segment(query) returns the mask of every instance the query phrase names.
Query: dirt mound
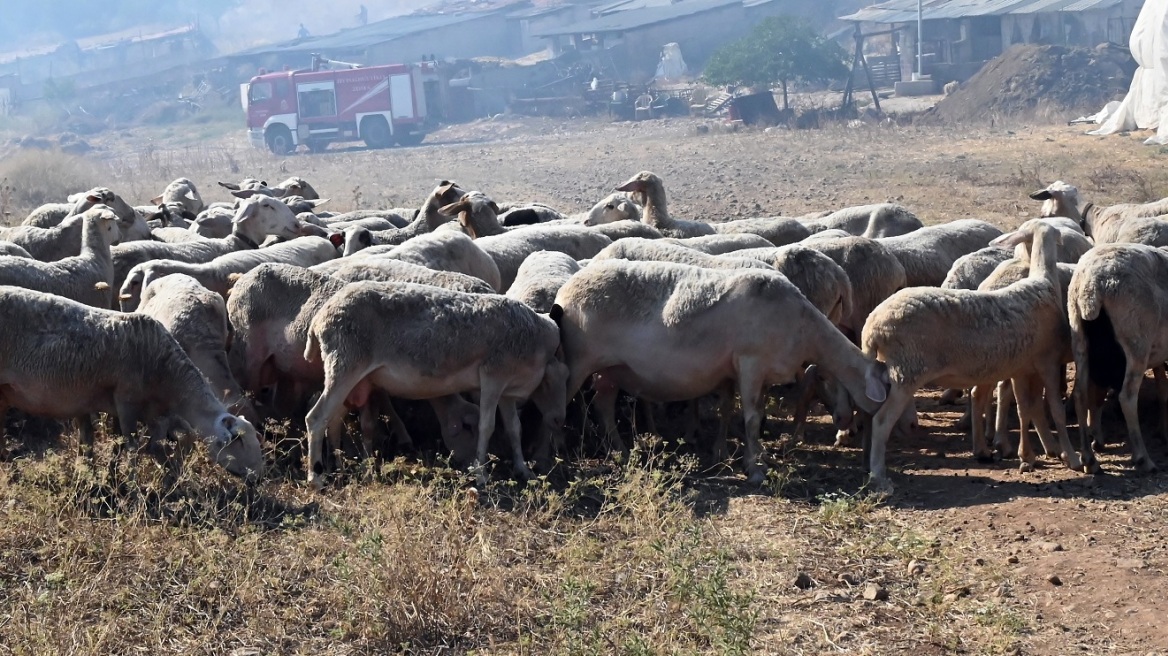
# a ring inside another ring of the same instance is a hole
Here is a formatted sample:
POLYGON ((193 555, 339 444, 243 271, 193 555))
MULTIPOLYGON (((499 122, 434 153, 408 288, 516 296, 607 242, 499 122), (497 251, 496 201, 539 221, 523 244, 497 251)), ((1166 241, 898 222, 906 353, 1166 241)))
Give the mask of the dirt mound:
POLYGON ((988 63, 955 92, 947 96, 922 118, 927 121, 956 122, 975 122, 1002 117, 1029 117, 1064 118, 1087 111, 1094 112, 1107 102, 1127 92, 1136 64, 1126 49, 1104 44, 1094 49, 1072 48, 1050 45, 1015 45, 988 63))

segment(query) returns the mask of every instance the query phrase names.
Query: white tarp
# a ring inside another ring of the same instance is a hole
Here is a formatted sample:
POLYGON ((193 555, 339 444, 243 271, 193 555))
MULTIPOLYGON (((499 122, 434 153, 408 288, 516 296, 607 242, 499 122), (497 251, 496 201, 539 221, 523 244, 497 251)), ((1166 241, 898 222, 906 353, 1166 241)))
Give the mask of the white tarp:
POLYGON ((678 43, 667 43, 663 49, 661 59, 657 67, 655 80, 671 80, 675 81, 684 78, 688 73, 688 69, 685 63, 678 43))
POLYGON ((1134 26, 1129 42, 1132 54, 1139 66, 1135 73, 1128 93, 1120 105, 1103 120, 1101 126, 1088 134, 1101 135, 1136 129, 1157 129, 1157 134, 1146 140, 1146 144, 1168 144, 1168 0, 1146 0, 1134 26))

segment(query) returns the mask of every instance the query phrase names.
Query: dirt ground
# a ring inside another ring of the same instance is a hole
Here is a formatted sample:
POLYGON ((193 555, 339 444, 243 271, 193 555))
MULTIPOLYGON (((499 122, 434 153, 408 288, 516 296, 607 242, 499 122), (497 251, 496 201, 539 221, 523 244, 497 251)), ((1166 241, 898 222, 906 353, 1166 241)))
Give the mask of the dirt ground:
MULTIPOLYGON (((509 504, 505 483, 474 495, 467 548, 494 564, 474 573, 443 569, 451 580, 497 581, 513 621, 482 609, 452 627, 436 624, 392 643, 370 640, 360 622, 385 622, 383 615, 347 617, 341 608, 364 608, 359 597, 332 609, 306 590, 271 597, 292 607, 273 609, 254 599, 209 621, 196 611, 157 610, 174 590, 128 608, 121 619, 54 606, 37 624, 38 603, 52 562, 73 562, 68 532, 101 538, 109 521, 71 510, 47 525, 30 518, 62 488, 57 475, 29 473, 28 454, 0 464, 0 546, 0 632, 16 631, 18 642, 0 641, 0 654, 109 649, 109 641, 53 638, 53 614, 118 624, 139 616, 201 625, 227 642, 199 642, 173 627, 159 630, 156 651, 266 653, 314 650, 329 653, 585 653, 950 654, 1168 654, 1168 476, 1137 474, 1128 464, 1122 419, 1114 412, 1105 417, 1111 445, 1101 458, 1105 473, 1091 477, 1047 460, 1035 473, 1018 473, 1017 460, 986 464, 972 460, 968 435, 955 427, 961 408, 937 405, 935 390, 917 402, 928 437, 890 444, 889 464, 896 491, 885 500, 865 496, 860 449, 830 446, 833 436, 824 418, 817 419, 807 444, 781 455, 775 437, 788 426, 781 412, 769 422, 772 476, 763 488, 747 487, 737 465, 687 473, 666 495, 681 500, 685 526, 701 533, 698 559, 671 537, 674 515, 621 507, 624 481, 593 504, 570 480, 608 468, 602 461, 583 464, 560 486, 555 519, 509 504), (303 613, 306 622, 294 643, 271 638, 256 624, 286 622, 286 613, 303 613), (699 575, 688 592, 656 596, 657 585, 699 575), (700 637, 681 643, 674 630, 700 637), (729 640, 744 628, 746 642, 729 640)), ((1090 138, 1079 127, 1003 125, 962 129, 871 124, 835 125, 820 131, 740 130, 698 120, 621 122, 501 118, 443 129, 417 148, 371 151, 355 148, 278 159, 247 149, 240 133, 181 148, 169 148, 148 131, 101 143, 109 186, 147 198, 168 179, 187 174, 213 199, 225 198, 213 180, 302 175, 331 200, 332 209, 416 204, 437 179, 453 179, 502 201, 539 200, 570 211, 582 210, 637 171, 649 168, 664 178, 674 216, 712 220, 758 215, 793 214, 876 201, 903 202, 929 224, 974 216, 1008 228, 1033 215, 1038 206, 1025 195, 1058 178, 1075 184, 1094 202, 1142 201, 1168 195, 1168 149, 1142 147, 1138 135, 1090 138)), ((386 517, 385 498, 404 504, 415 480, 369 484, 353 479, 318 496, 306 491, 299 474, 284 472, 258 489, 259 496, 307 510, 307 524, 268 533, 236 535, 217 520, 165 529, 203 546, 226 540, 255 570, 267 565, 315 581, 275 555, 321 541, 337 553, 365 553, 370 530, 386 517)), ((465 483, 451 490, 423 486, 407 503, 444 518, 445 500, 461 503, 465 483)), ((317 554, 336 583, 358 597, 389 593, 366 587, 330 554, 317 554)), ((1168 467, 1168 451, 1147 407, 1152 459, 1168 467)), ((148 558, 123 556, 125 570, 169 568, 148 558)), ((194 576, 190 585, 229 585, 233 573, 194 576)), ((99 603, 74 590, 71 603, 95 608, 99 603)))

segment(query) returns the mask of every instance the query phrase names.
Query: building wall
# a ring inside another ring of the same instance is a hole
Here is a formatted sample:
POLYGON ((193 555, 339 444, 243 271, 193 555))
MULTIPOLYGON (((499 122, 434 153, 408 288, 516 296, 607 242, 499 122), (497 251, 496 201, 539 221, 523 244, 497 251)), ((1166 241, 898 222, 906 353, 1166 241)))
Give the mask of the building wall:
MULTIPOLYGON (((732 4, 717 9, 652 25, 622 33, 618 36, 620 43, 610 51, 619 76, 632 83, 644 83, 650 80, 655 74, 663 46, 674 41, 680 45, 682 55, 691 72, 700 70, 713 52, 726 43, 749 32, 751 25, 746 19, 742 4, 732 4)), ((605 35, 605 46, 611 42, 613 36, 605 35)))
POLYGON ((485 56, 516 56, 522 54, 517 24, 510 24, 502 14, 486 15, 439 29, 415 33, 367 47, 363 60, 358 63, 369 65, 410 62, 418 61, 425 55, 435 54, 439 59, 485 56))

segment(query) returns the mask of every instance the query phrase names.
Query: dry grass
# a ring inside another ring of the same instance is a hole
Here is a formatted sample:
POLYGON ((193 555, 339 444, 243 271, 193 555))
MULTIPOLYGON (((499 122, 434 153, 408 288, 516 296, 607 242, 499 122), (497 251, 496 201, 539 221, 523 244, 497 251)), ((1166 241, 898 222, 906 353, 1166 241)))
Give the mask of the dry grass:
POLYGON ((19 223, 29 211, 47 202, 64 202, 68 195, 89 189, 99 184, 101 167, 87 159, 53 150, 26 149, 5 157, 0 163, 0 212, 6 224, 19 223))

